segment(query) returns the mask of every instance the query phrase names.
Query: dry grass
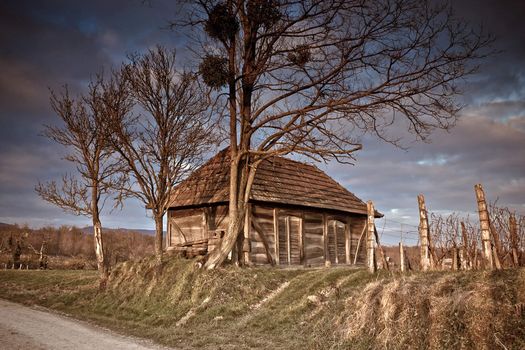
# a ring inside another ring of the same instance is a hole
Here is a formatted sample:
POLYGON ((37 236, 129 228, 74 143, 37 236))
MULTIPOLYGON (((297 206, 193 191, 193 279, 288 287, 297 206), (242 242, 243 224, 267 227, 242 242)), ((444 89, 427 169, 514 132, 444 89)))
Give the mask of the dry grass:
POLYGON ((519 305, 525 305, 525 269, 498 272, 420 273, 406 276, 381 274, 373 276, 360 269, 345 268, 288 270, 263 268, 238 269, 230 267, 211 272, 197 269, 194 262, 172 258, 166 261, 160 269, 150 260, 119 265, 113 272, 106 291, 98 292, 95 273, 82 271, 0 271, 0 296, 26 303, 35 303, 60 310, 130 334, 152 338, 162 343, 180 348, 227 349, 350 349, 520 349, 525 348, 525 315, 519 305))

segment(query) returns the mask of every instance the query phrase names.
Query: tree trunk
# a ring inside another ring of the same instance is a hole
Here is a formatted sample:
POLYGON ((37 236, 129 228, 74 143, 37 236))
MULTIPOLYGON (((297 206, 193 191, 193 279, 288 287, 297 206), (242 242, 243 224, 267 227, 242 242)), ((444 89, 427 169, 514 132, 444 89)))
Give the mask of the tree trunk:
POLYGON ((97 262, 97 266, 100 277, 100 286, 104 287, 107 279, 109 271, 107 259, 105 258, 103 242, 102 233, 102 226, 100 220, 99 213, 98 200, 99 196, 98 189, 98 184, 94 183, 92 188, 91 209, 93 227, 94 245, 95 253, 97 262))
POLYGON ((154 217, 156 229, 155 236, 155 254, 157 262, 160 265, 162 261, 163 251, 163 216, 162 214, 154 213, 154 217))
POLYGON ((39 268, 42 269, 47 269, 48 264, 47 249, 47 244, 46 240, 43 240, 39 253, 39 268))
POLYGON ((239 234, 241 233, 244 226, 245 216, 245 211, 244 198, 240 198, 240 193, 244 194, 244 191, 239 191, 242 186, 242 174, 240 174, 240 169, 242 169, 236 156, 236 152, 232 149, 230 149, 230 155, 231 159, 230 168, 230 183, 229 206, 228 214, 229 216, 229 222, 227 231, 221 242, 220 246, 209 253, 205 266, 208 269, 213 269, 221 265, 232 250, 237 241, 239 234))
POLYGON ((21 247, 20 242, 17 238, 12 249, 13 267, 13 269, 19 268, 21 265, 20 259, 22 251, 21 247))
POLYGON ((206 269, 213 269, 221 265, 232 250, 237 241, 239 235, 242 231, 244 224, 244 219, 243 215, 238 214, 243 208, 239 209, 236 205, 230 205, 229 212, 229 223, 227 231, 219 247, 215 248, 209 255, 205 265, 206 269))
POLYGON ((101 223, 98 216, 94 216, 93 219, 94 241, 94 245, 97 263, 97 267, 99 272, 101 285, 104 284, 107 279, 108 275, 108 268, 107 263, 104 252, 102 234, 102 230, 101 223))

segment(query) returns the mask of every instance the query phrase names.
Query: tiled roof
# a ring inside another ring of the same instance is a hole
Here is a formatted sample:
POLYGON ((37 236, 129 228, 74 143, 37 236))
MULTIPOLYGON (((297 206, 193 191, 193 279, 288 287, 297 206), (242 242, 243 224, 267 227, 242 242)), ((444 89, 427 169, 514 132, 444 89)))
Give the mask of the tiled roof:
MULTIPOLYGON (((282 157, 273 157, 259 163, 250 195, 250 200, 336 210, 347 212, 366 214, 366 204, 345 188, 315 166, 299 162, 282 157)), ((169 207, 178 207, 227 202, 229 198, 229 151, 225 149, 212 158, 173 190, 169 207)))

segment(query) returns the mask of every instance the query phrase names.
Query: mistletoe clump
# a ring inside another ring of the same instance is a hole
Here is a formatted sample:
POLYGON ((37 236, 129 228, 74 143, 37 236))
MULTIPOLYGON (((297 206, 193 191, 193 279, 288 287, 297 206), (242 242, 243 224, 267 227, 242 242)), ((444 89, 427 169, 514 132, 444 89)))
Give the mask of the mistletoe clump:
POLYGON ((304 45, 300 45, 295 48, 294 52, 290 52, 288 55, 288 59, 291 63, 296 65, 300 67, 304 67, 306 63, 308 63, 311 59, 311 54, 309 49, 308 46, 304 45))
POLYGON ((203 79, 206 85, 212 88, 219 89, 227 84, 228 78, 228 68, 227 66, 228 62, 226 58, 220 56, 214 55, 206 55, 202 61, 199 66, 199 72, 203 79))
POLYGON ((204 28, 207 34, 211 37, 225 42, 232 39, 239 29, 239 24, 237 19, 234 14, 232 14, 224 3, 218 3, 213 7, 209 13, 208 18, 205 23, 204 28))

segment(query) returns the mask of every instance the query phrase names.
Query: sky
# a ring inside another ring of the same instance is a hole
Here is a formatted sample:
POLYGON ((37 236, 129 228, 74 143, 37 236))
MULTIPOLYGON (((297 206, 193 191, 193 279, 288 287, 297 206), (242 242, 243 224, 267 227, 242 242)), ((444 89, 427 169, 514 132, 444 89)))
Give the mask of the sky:
MULTIPOLYGON (((73 92, 81 92, 95 73, 119 64, 131 53, 140 52, 159 44, 176 49, 181 58, 186 51, 183 39, 167 28, 167 24, 176 14, 173 2, 153 0, 146 2, 138 0, 94 1, 7 1, 0 3, 0 222, 27 224, 33 227, 69 225, 88 226, 90 219, 67 214, 40 199, 33 190, 37 182, 58 179, 65 172, 72 171, 71 167, 63 158, 66 150, 40 135, 44 125, 55 125, 59 122, 49 105, 49 90, 57 90, 67 84, 73 92)), ((317 165, 363 200, 374 200, 375 207, 386 216, 377 223, 380 232, 391 238, 403 229, 408 237, 417 224, 417 194, 424 193, 429 211, 445 214, 452 212, 474 215, 476 207, 473 186, 482 182, 488 199, 525 215, 525 30, 522 22, 525 17, 525 1, 466 0, 453 2, 458 15, 475 24, 480 24, 495 37, 494 48, 501 52, 484 61, 477 74, 464 82, 464 94, 460 100, 466 105, 455 128, 448 132, 439 131, 433 134, 429 143, 406 142, 408 149, 404 150, 369 137, 363 138, 363 150, 357 153, 354 166, 329 163, 317 165)), ((106 227, 155 228, 142 204, 130 200, 122 211, 106 212, 101 219, 106 227)))

